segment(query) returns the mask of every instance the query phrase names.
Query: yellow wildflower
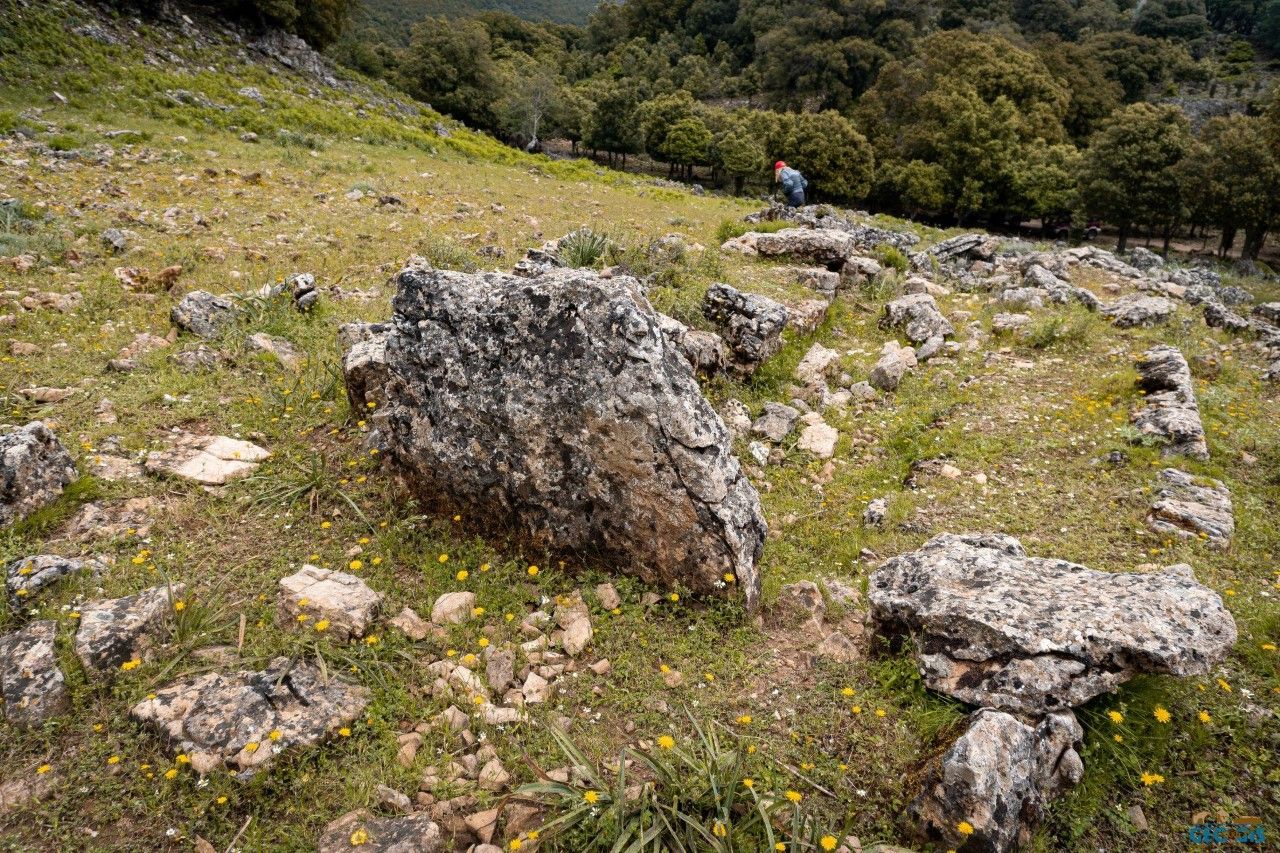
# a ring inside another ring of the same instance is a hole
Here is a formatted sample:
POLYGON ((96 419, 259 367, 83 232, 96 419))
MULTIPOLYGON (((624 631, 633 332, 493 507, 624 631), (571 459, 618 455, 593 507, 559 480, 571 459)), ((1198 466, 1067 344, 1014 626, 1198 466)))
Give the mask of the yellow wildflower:
POLYGON ((597 792, 593 790, 589 790, 584 793, 583 797, 584 801, 590 804, 594 804, 598 802, 599 796, 597 792))
POLYGON ((174 602, 173 607, 176 612, 181 612, 186 609, 186 604, 184 600, 179 600, 174 602))
POLYGON ((749 789, 754 788, 754 780, 751 778, 743 778, 742 781, 743 786, 749 789))
POLYGON ((1212 718, 1210 714, 1206 711, 1201 710, 1198 715, 1198 719, 1203 723, 1207 724, 1211 722, 1212 718))
POLYGON ((535 565, 530 565, 527 570, 527 574, 531 577, 536 577, 539 572, 539 568, 535 565))
POLYGON ((47 764, 42 764, 37 768, 36 772, 41 775, 49 773, 52 769, 51 765, 47 764))
POLYGON ((745 715, 740 715, 737 719, 737 723, 741 725, 750 725, 753 720, 752 716, 744 714, 745 715))
POLYGON ((352 559, 349 564, 349 568, 354 571, 360 570, 363 566, 363 562, 358 559, 352 559))
POLYGON ((723 838, 727 835, 727 827, 720 821, 716 821, 713 826, 713 833, 715 836, 723 838))
POLYGON ((341 727, 338 731, 339 736, 344 737, 351 737, 351 732, 350 728, 346 727, 341 727))
POLYGON ((1164 777, 1160 774, 1145 772, 1141 774, 1140 779, 1143 785, 1149 787, 1153 785, 1162 783, 1165 781, 1164 777))
POLYGON ((972 824, 967 821, 960 821, 956 827, 958 833, 964 836, 972 835, 975 830, 972 824))
POLYGON ((1169 723, 1171 719, 1171 715, 1169 711, 1162 706, 1156 706, 1153 711, 1153 715, 1157 722, 1164 724, 1169 723))
POLYGON ((117 765, 120 761, 120 757, 117 755, 113 755, 108 758, 106 763, 109 765, 117 765))
POLYGON ((672 749, 675 745, 675 741, 673 737, 669 735, 663 735, 657 738, 657 745, 663 749, 672 749))
POLYGON ((828 835, 824 835, 820 840, 820 845, 824 851, 834 851, 838 845, 838 841, 834 836, 828 835))
POLYGON ((352 833, 349 839, 351 846, 361 846, 367 844, 369 840, 369 833, 363 826, 352 833))
POLYGON ((169 780, 175 779, 178 774, 177 768, 171 768, 165 772, 164 777, 169 780))
POLYGON ((274 741, 278 741, 282 738, 283 734, 280 729, 275 729, 270 732, 268 736, 270 740, 274 741))
POLYGON ((121 664, 120 669, 123 671, 129 671, 135 669, 141 665, 141 659, 134 658, 121 664))
POLYGON ((481 648, 487 648, 490 644, 490 640, 486 637, 481 637, 478 641, 478 646, 481 648))
POLYGON ((804 796, 799 792, 794 790, 787 790, 785 794, 786 799, 793 803, 800 803, 804 796))
POLYGON ((469 572, 465 569, 457 572, 455 577, 457 581, 461 582, 467 580, 469 576, 469 572))
POLYGON ((1124 720, 1124 715, 1120 712, 1112 710, 1107 713, 1108 717, 1113 724, 1121 724, 1124 720))

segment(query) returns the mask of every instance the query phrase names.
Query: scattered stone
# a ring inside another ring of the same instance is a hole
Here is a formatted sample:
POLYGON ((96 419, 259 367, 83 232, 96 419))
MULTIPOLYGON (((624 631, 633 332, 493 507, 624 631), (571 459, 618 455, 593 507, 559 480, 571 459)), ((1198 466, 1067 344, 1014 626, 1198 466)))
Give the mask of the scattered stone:
POLYGON ((1206 325, 1213 328, 1220 328, 1230 333, 1239 334, 1250 330, 1252 326, 1249 320, 1231 311, 1218 301, 1205 301, 1203 311, 1206 325))
POLYGON ((62 672, 58 666, 55 651, 57 624, 55 620, 36 620, 20 630, 0 637, 0 715, 12 725, 34 728, 69 708, 70 698, 62 672))
POLYGON ((876 400, 878 396, 876 391, 868 381, 860 381, 849 386, 849 389, 852 399, 859 402, 872 402, 876 400))
POLYGON ((436 599, 431 611, 431 622, 437 625, 460 624, 471 618, 472 612, 475 607, 475 593, 468 591, 455 591, 443 594, 436 599))
POLYGON ((271 762, 274 756, 290 747, 313 744, 355 719, 369 702, 368 691, 322 671, 317 665, 278 656, 262 671, 242 671, 235 674, 208 673, 190 677, 156 691, 154 696, 132 707, 131 716, 167 735, 179 750, 189 755, 193 769, 204 776, 226 766, 246 778, 271 762))
POLYGON ((884 312, 879 324, 883 328, 902 328, 910 341, 920 343, 936 337, 943 338, 954 335, 954 330, 951 324, 941 313, 933 297, 926 293, 915 293, 899 297, 886 304, 884 312))
POLYGON ((20 604, 33 601, 40 592, 65 577, 83 571, 90 571, 95 577, 106 571, 108 565, 94 558, 78 558, 55 555, 33 555, 12 560, 5 568, 5 584, 11 606, 16 610, 20 604))
POLYGON ((828 459, 834 455, 836 445, 839 438, 839 432, 822 420, 821 416, 816 413, 808 413, 801 418, 806 424, 797 443, 797 448, 810 453, 819 458, 828 459))
POLYGON ((840 285, 841 278, 840 273, 821 268, 808 268, 800 270, 797 274, 797 282, 802 285, 817 292, 828 302, 833 300, 840 285))
POLYGON ((410 814, 413 810, 413 803, 407 795, 385 785, 380 784, 375 787, 375 795, 379 804, 386 809, 402 814, 410 814))
POLYGON ((832 365, 839 360, 840 354, 835 350, 825 347, 816 341, 809 349, 796 368, 793 374, 796 380, 804 386, 814 386, 825 385, 826 376, 832 365))
POLYGON ((73 541, 85 541, 93 539, 105 539, 128 534, 144 537, 148 535, 153 521, 152 513, 158 506, 156 499, 148 496, 110 503, 94 502, 84 504, 68 523, 64 536, 73 541))
POLYGON ((1176 309, 1176 304, 1167 298, 1140 294, 1129 294, 1102 308, 1102 314, 1113 318, 1113 325, 1120 328, 1139 327, 1149 327, 1167 322, 1176 309))
POLYGON ((206 339, 218 338, 238 317, 238 308, 231 299, 201 290, 196 290, 185 295, 180 302, 172 307, 169 318, 178 328, 206 339))
POLYGON ((233 480, 247 477, 257 469, 260 462, 270 457, 270 453, 256 444, 223 436, 205 436, 183 433, 176 438, 173 449, 148 453, 144 468, 148 473, 185 479, 204 485, 222 485, 233 480))
POLYGON ((307 273, 293 274, 285 281, 295 307, 299 312, 308 313, 318 302, 320 294, 317 289, 314 275, 307 273))
POLYGON ((1234 532, 1234 518, 1230 492, 1220 480, 1210 480, 1207 485, 1198 485, 1194 476, 1176 469, 1166 468, 1157 474, 1158 488, 1147 521, 1148 525, 1158 532, 1171 534, 1186 538, 1204 538, 1214 547, 1227 548, 1234 532))
POLYGON ((182 351, 172 356, 173 362, 186 372, 193 372, 199 370, 211 370, 215 368, 221 363, 227 360, 222 353, 201 343, 196 347, 182 351))
POLYGON ((63 489, 77 478, 77 471, 70 455, 56 436, 42 422, 34 421, 0 436, 0 527, 7 526, 26 518, 33 512, 54 502, 62 493, 63 489))
POLYGON ((487 655, 485 675, 490 688, 498 695, 502 695, 511 685, 515 676, 515 650, 508 648, 490 650, 487 655))
POLYGON ((351 574, 322 568, 312 565, 303 565, 299 571, 279 580, 280 595, 278 605, 278 617, 282 624, 307 630, 318 630, 319 623, 328 622, 328 627, 323 631, 339 642, 346 642, 353 638, 362 637, 376 618, 383 596, 370 588, 362 579, 351 574))
POLYGON ((781 334, 788 322, 789 314, 785 306, 769 298, 740 291, 726 284, 716 283, 709 288, 703 300, 702 309, 704 316, 724 328, 724 338, 740 371, 751 373, 763 361, 778 352, 782 345, 781 334))
POLYGON ((1084 774, 1080 753, 1084 731, 1069 710, 1049 714, 1032 726, 1002 711, 983 709, 973 715, 968 729, 930 769, 928 784, 909 809, 927 835, 949 847, 993 851, 1007 851, 1025 847, 1051 800, 1078 783, 1084 774), (963 821, 973 830, 967 834, 959 830, 963 821))
POLYGON ((128 239, 122 230, 115 228, 108 228, 102 232, 100 236, 103 245, 111 251, 116 253, 125 251, 128 247, 128 239))
POLYGON ((771 233, 749 232, 750 242, 758 254, 765 257, 788 257, 798 261, 820 265, 832 269, 839 269, 847 259, 858 253, 859 244, 853 235, 834 229, 788 228, 771 233))
POLYGON ((730 363, 730 355, 728 350, 720 336, 712 332, 690 329, 682 323, 668 316, 659 314, 658 318, 663 335, 687 360, 695 372, 708 376, 713 376, 725 370, 730 363))
POLYGON ((602 608, 606 610, 613 610, 621 607, 621 599, 612 583, 603 583, 595 586, 595 594, 602 608))
POLYGON ((400 630, 412 640, 417 641, 425 639, 431 632, 431 624, 422 618, 412 609, 406 606, 397 616, 387 621, 389 625, 400 630))
POLYGON ((4 817, 20 809, 27 808, 52 797, 61 780, 56 772, 37 773, 33 765, 9 781, 0 783, 0 817, 4 817))
POLYGON ((554 617, 555 622, 563 630, 562 646, 570 657, 578 657, 594 637, 589 611, 579 592, 575 592, 571 595, 558 597, 554 617))
POLYGON ((895 342, 890 341, 881 357, 873 367, 868 378, 870 385, 884 391, 894 391, 899 385, 906 372, 917 364, 915 353, 911 347, 898 347, 895 342))
POLYGON ((787 405, 773 402, 765 402, 762 414, 752 423, 751 430, 753 434, 763 436, 775 444, 781 442, 791 433, 799 419, 801 414, 797 409, 787 405))
POLYGON ((287 367, 296 370, 302 365, 305 357, 293 344, 283 338, 275 337, 262 333, 254 333, 246 338, 246 345, 252 351, 268 354, 272 356, 287 367))
POLYGON ((1165 345, 1159 345, 1147 351, 1137 365, 1139 387, 1146 394, 1144 406, 1133 414, 1131 420, 1141 433, 1158 437, 1165 442, 1164 455, 1181 454, 1198 459, 1208 459, 1209 453, 1194 391, 1194 385, 1188 364, 1182 354, 1175 348, 1165 345))
POLYGON ((995 315, 992 321, 992 332, 998 334, 1016 333, 1030 324, 1033 320, 1029 315, 1022 313, 1001 313, 995 315))
POLYGON ((638 282, 623 275, 606 279, 586 270, 557 270, 529 279, 494 273, 475 274, 407 269, 399 274, 394 320, 387 346, 389 384, 374 420, 403 476, 417 494, 474 516, 501 519, 538 547, 570 549, 587 547, 650 582, 679 583, 704 594, 720 592, 724 573, 734 573, 751 607, 758 596, 760 580, 755 567, 766 532, 758 497, 730 451, 728 432, 699 390, 686 360, 662 337, 657 315, 640 294, 638 282))
POLYGON ((862 518, 865 526, 878 528, 881 527, 887 514, 888 506, 887 499, 882 497, 870 501, 864 511, 862 518))
POLYGON ((41 386, 18 389, 18 393, 35 403, 45 404, 61 402, 77 393, 77 388, 57 388, 41 386))
POLYGON ((74 650, 88 672, 111 674, 123 664, 150 659, 151 651, 167 637, 174 602, 180 598, 185 590, 185 585, 179 583, 149 588, 130 596, 89 602, 81 607, 81 616, 74 640, 74 650))
POLYGON ((1178 565, 1147 574, 1100 572, 1062 560, 1029 557, 1016 539, 1002 534, 941 534, 917 551, 888 560, 870 576, 871 615, 888 631, 905 631, 913 637, 925 682, 930 688, 972 704, 1029 714, 1041 714, 1078 705, 1142 673, 1203 675, 1226 655, 1236 638, 1235 622, 1215 592, 1195 582, 1190 566, 1178 565))

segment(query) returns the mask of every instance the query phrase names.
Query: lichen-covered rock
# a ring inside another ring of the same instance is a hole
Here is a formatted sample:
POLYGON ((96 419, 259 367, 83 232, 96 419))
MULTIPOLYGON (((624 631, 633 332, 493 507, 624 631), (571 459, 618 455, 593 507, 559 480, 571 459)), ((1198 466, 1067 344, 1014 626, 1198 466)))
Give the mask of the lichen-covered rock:
POLYGON ((305 359, 305 355, 300 351, 288 340, 263 333, 253 333, 246 338, 246 346, 250 351, 266 354, 272 356, 285 366, 295 370, 301 366, 305 359))
POLYGON ((1057 276, 1039 264, 1031 264, 1023 273, 1023 289, 1033 289, 1043 291, 1049 301, 1059 304, 1067 304, 1072 301, 1079 302, 1090 310, 1095 311, 1102 307, 1101 301, 1089 290, 1075 286, 1057 276))
POLYGON ((441 829, 425 812, 396 817, 375 817, 367 811, 359 810, 347 814, 328 824, 317 842, 316 853, 349 853, 352 849, 369 853, 438 853, 446 849, 441 829))
POLYGON ((1132 421, 1141 433, 1159 438, 1163 441, 1165 455, 1180 454, 1199 459, 1208 459, 1209 453, 1195 395, 1193 381, 1188 364, 1179 350, 1166 345, 1159 345, 1147 351, 1137 365, 1139 387, 1145 394, 1144 406, 1133 414, 1132 421))
POLYGON ((1113 325, 1122 328, 1145 326, 1153 326, 1167 322, 1176 309, 1176 304, 1167 298, 1140 294, 1129 294, 1102 308, 1102 314, 1113 318, 1113 325))
POLYGON ((678 583, 707 594, 723 588, 722 575, 732 572, 753 607, 761 586, 756 568, 766 530, 758 496, 730 451, 729 434, 698 388, 688 361, 662 335, 659 320, 634 279, 622 276, 606 279, 586 270, 557 270, 529 280, 495 273, 474 275, 409 269, 399 275, 394 320, 387 341, 388 386, 374 420, 407 483, 430 504, 506 524, 535 547, 592 552, 651 582, 678 583))
POLYGON ((349 323, 339 327, 339 343, 342 354, 342 366, 352 411, 368 411, 367 404, 373 403, 375 408, 384 397, 384 388, 389 378, 386 361, 386 343, 390 328, 389 324, 349 323))
POLYGON ((247 778, 289 747, 312 745, 355 719, 369 703, 368 691, 325 672, 314 664, 278 656, 262 671, 242 671, 235 674, 208 673, 193 676, 161 689, 132 708, 131 716, 165 734, 178 750, 189 755, 193 768, 202 775, 227 767, 247 778))
POLYGON ((951 324, 940 311, 934 298, 927 293, 915 293, 902 296, 887 303, 879 323, 882 328, 901 328, 911 342, 920 343, 935 337, 946 337, 954 334, 954 329, 951 324))
POLYGON ((57 624, 55 620, 39 620, 29 624, 23 629, 0 637, 0 715, 11 724, 27 727, 34 727, 69 708, 70 698, 63 674, 58 666, 55 651, 57 624))
POLYGON ((755 250, 761 255, 767 257, 788 257, 793 259, 837 269, 849 258, 858 253, 859 241, 851 234, 836 229, 788 228, 772 233, 753 233, 755 250))
POLYGON ((1236 624, 1216 593, 1196 582, 1189 566, 1181 565, 1146 574, 1101 572, 1062 560, 1028 556, 1016 539, 1000 534, 939 535, 918 550, 886 561, 870 578, 871 615, 889 631, 905 631, 912 636, 927 686, 971 704, 1037 715, 1078 705, 1140 673, 1202 675, 1225 656, 1236 639, 1236 624))
POLYGON ((788 436, 794 428, 799 419, 801 414, 797 409, 784 404, 772 402, 765 402, 761 415, 751 425, 752 434, 760 435, 775 443, 780 442, 788 436))
POLYGON ((148 453, 144 470, 154 475, 172 476, 205 485, 222 485, 233 480, 249 476, 258 468, 259 463, 270 457, 270 453, 256 444, 224 436, 209 436, 184 433, 176 437, 173 449, 148 453))
POLYGON ((1280 302, 1269 302, 1259 304, 1254 306, 1252 314, 1270 323, 1280 325, 1280 302))
POLYGON ((1070 711, 1055 712, 1030 725, 1007 713, 985 709, 974 714, 966 731, 931 768, 926 788, 912 804, 910 811, 926 835, 948 847, 997 852, 1013 850, 1028 843, 1050 800, 1078 783, 1084 773, 1080 753, 1084 731, 1070 711), (967 824, 972 833, 960 832, 961 823, 967 824))
POLYGON ((910 347, 898 347, 895 342, 889 341, 881 356, 869 373, 868 382, 872 387, 885 391, 892 391, 896 389, 907 372, 917 364, 914 350, 910 347))
POLYGON ((93 601, 82 606, 80 622, 74 640, 75 652, 88 671, 108 674, 127 662, 149 659, 152 651, 168 634, 174 602, 181 597, 185 589, 183 583, 149 588, 133 595, 115 599, 93 601))
POLYGON ((1214 300, 1204 302, 1204 317, 1206 325, 1213 328, 1219 328, 1234 334, 1239 334, 1251 329, 1250 321, 1236 313, 1231 311, 1222 303, 1214 300))
POLYGON ((691 329, 673 318, 659 314, 659 321, 662 333, 686 358, 695 372, 708 376, 713 376, 726 370, 730 363, 730 354, 721 337, 715 333, 702 330, 691 329))
POLYGON ((377 615, 383 596, 372 589, 360 578, 348 573, 320 568, 313 565, 303 565, 299 571, 280 580, 279 619, 284 625, 309 630, 316 630, 319 623, 328 623, 322 631, 339 642, 346 642, 354 637, 362 637, 377 615))
POLYGON ((723 328, 725 340, 740 370, 751 372, 763 361, 778 352, 782 345, 781 334, 788 322, 789 312, 782 304, 763 296, 741 292, 726 284, 718 283, 710 287, 704 297, 702 307, 703 315, 723 328))
POLYGON ((0 527, 7 526, 25 518, 35 511, 53 502, 61 495, 63 489, 77 478, 76 468, 68 452, 56 436, 42 422, 34 421, 22 427, 0 436, 0 527))
POLYGON ((992 318, 992 331, 997 334, 1015 333, 1030 325, 1032 321, 1031 316, 1023 313, 999 313, 992 318))
POLYGON ((171 322, 179 328, 203 338, 212 339, 219 337, 237 318, 239 312, 233 300, 224 296, 217 296, 202 289, 186 294, 170 311, 171 322))
POLYGON ((9 561, 5 569, 5 586, 12 607, 16 607, 23 603, 32 601, 39 592, 66 576, 82 571, 91 571, 95 576, 107 570, 106 564, 94 558, 78 558, 55 555, 33 555, 9 561))
POLYGON ((1206 485, 1197 484, 1194 476, 1179 470, 1170 468, 1162 470, 1157 476, 1159 486, 1146 521, 1154 530, 1186 538, 1203 538, 1216 547, 1224 548, 1228 546, 1234 531, 1234 518, 1230 492, 1222 482, 1213 479, 1206 485))

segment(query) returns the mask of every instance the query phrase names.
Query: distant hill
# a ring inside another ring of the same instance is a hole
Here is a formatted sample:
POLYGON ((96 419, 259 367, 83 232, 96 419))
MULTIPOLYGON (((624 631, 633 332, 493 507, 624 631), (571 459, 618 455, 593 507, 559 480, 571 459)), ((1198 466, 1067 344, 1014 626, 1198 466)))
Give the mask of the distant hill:
POLYGON ((411 25, 429 16, 460 17, 477 12, 490 11, 508 12, 526 20, 573 24, 584 24, 600 0, 362 0, 361 7, 356 14, 355 23, 357 29, 375 32, 388 44, 407 45, 411 25))

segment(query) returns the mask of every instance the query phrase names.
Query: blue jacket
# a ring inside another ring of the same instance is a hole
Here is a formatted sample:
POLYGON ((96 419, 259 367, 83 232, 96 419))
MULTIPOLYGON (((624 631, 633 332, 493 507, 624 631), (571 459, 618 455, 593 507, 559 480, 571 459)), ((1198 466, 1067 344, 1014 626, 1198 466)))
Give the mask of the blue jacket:
POLYGON ((784 167, 779 174, 779 180, 784 194, 789 195, 799 190, 803 190, 807 188, 807 182, 799 171, 790 167, 784 167))

